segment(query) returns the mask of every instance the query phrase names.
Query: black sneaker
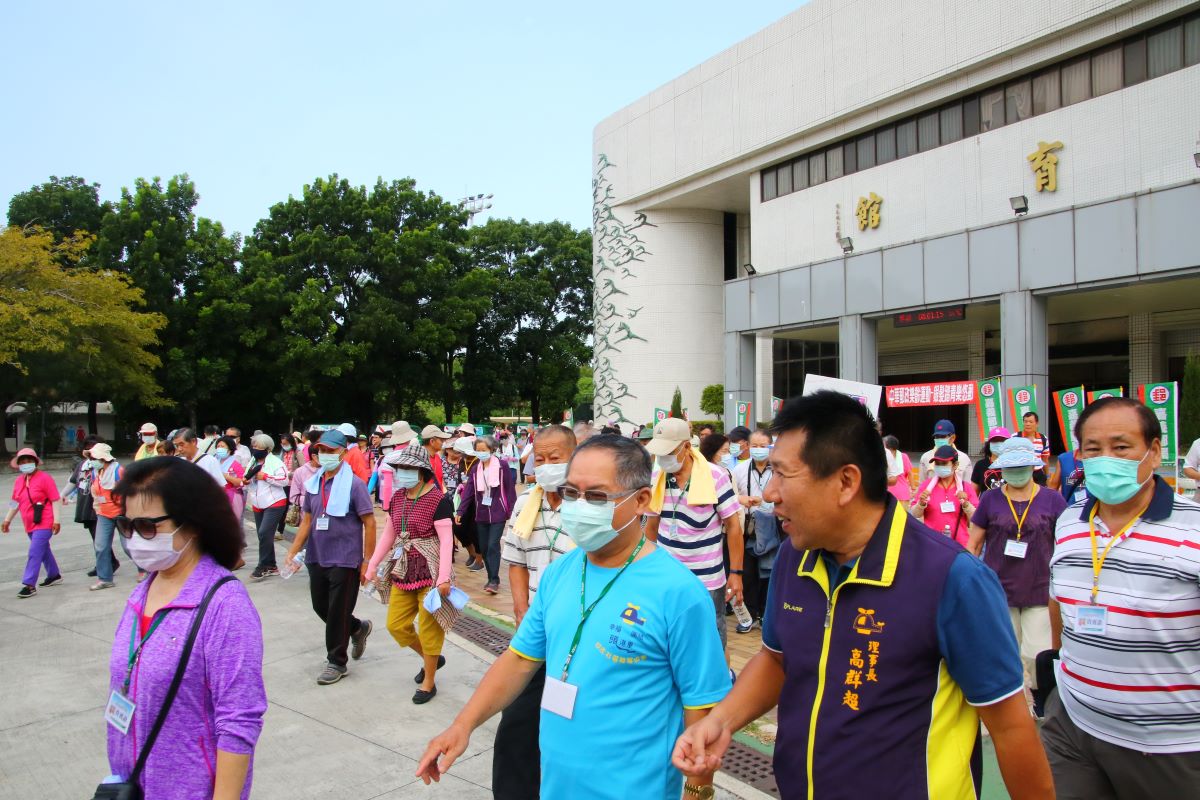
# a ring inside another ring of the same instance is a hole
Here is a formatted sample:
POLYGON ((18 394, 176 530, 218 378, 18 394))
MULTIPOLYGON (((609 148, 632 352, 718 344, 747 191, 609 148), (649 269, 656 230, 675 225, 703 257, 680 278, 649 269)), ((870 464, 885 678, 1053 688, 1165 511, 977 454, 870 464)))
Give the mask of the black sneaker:
MULTIPOLYGON (((97 577, 97 571, 96 569, 92 569, 87 572, 87 576, 90 577, 97 577)), ((115 569, 114 567, 114 571, 115 573, 115 569)))
POLYGON ((373 623, 369 620, 362 620, 358 631, 351 635, 351 658, 357 660, 361 658, 365 650, 367 639, 372 632, 373 628, 373 623))
POLYGON ((54 586, 63 583, 63 578, 60 573, 59 575, 47 576, 46 579, 39 584, 42 587, 54 586))
POLYGON ((21 590, 17 594, 18 599, 26 599, 32 597, 37 594, 37 589, 31 585, 23 585, 21 590))
POLYGON ((466 565, 469 570, 474 571, 484 570, 485 566, 483 559, 478 557, 468 561, 466 565))
POLYGON ((484 591, 489 594, 496 595, 499 589, 499 585, 498 581, 492 581, 485 584, 484 591))
POLYGON ((271 576, 278 576, 280 571, 275 567, 257 567, 251 574, 250 579, 257 582, 271 576))

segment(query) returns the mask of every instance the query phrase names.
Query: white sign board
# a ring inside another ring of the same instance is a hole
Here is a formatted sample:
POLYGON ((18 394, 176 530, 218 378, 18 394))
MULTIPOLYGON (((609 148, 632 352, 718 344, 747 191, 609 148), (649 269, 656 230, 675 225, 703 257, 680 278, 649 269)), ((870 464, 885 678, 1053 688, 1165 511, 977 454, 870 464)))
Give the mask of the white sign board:
POLYGON ((830 390, 845 394, 860 401, 877 420, 882 393, 882 386, 806 373, 803 394, 808 395, 820 390, 830 390))

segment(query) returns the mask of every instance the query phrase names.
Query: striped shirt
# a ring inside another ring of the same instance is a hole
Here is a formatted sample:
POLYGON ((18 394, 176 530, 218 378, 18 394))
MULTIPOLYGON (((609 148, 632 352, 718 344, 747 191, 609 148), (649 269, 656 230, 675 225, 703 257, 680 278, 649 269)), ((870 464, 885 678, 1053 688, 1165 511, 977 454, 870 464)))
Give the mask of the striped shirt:
MULTIPOLYGON (((728 471, 721 466, 699 462, 693 464, 693 469, 707 468, 711 470, 715 484, 717 505, 691 506, 686 503, 686 487, 679 487, 671 476, 667 479, 657 541, 667 552, 690 569, 709 591, 722 588, 726 582, 723 560, 722 544, 724 540, 723 521, 738 513, 740 508, 728 471)), ((657 474, 651 482, 657 481, 657 474)))
MULTIPOLYGON (((1076 632, 1079 607, 1089 605, 1093 576, 1089 517, 1096 501, 1090 498, 1070 506, 1059 519, 1056 529, 1056 549, 1051 561, 1050 594, 1060 603, 1063 628, 1058 677, 1061 700, 1072 721, 1087 733, 1113 744, 1146 753, 1200 752, 1200 505, 1175 494, 1161 478, 1156 477, 1153 498, 1146 512, 1109 551, 1100 574, 1097 604, 1108 608, 1104 635, 1076 632)), ((1097 514, 1095 521, 1098 551, 1102 554, 1111 534, 1097 514)))
POLYGON ((527 491, 516 498, 512 515, 508 519, 502 543, 502 557, 506 563, 527 569, 529 574, 529 589, 531 593, 538 591, 541 574, 551 562, 558 557, 575 549, 575 545, 569 534, 562 530, 560 510, 551 508, 545 494, 529 538, 523 539, 517 536, 513 528, 529 499, 531 492, 527 491))

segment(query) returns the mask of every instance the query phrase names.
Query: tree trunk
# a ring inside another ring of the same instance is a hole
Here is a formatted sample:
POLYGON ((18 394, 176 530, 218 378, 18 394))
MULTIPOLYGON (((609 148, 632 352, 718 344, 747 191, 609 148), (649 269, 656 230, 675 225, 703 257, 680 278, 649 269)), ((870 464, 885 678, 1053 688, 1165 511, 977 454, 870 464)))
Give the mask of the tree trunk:
POLYGON ((4 397, 0 399, 0 422, 4 422, 0 430, 0 455, 8 456, 10 452, 7 447, 7 408, 15 402, 14 398, 4 397))
POLYGON ((198 429, 198 417, 196 405, 194 402, 188 404, 189 422, 189 426, 193 432, 201 433, 198 429))
POLYGON ((95 398, 89 397, 87 404, 87 428, 90 435, 98 435, 98 402, 95 398))
POLYGON ((443 365, 444 383, 442 404, 447 425, 453 421, 455 401, 454 392, 454 355, 453 351, 448 351, 443 365))

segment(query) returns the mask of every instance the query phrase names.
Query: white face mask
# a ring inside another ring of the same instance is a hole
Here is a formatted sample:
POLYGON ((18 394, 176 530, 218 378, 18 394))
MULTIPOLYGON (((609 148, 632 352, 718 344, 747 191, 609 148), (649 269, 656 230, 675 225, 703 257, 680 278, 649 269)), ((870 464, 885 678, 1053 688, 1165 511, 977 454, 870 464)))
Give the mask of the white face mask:
POLYGON ((674 454, 669 454, 657 457, 658 466, 665 472, 671 474, 677 473, 681 470, 683 465, 681 460, 674 454))
POLYGON ((155 444, 157 440, 157 437, 153 435, 143 435, 141 438, 144 444, 155 444))
POLYGON ((954 468, 949 465, 942 465, 935 465, 933 471, 938 478, 948 478, 953 474, 954 468))
POLYGON ((550 463, 535 467, 535 479, 538 485, 547 491, 556 491, 565 481, 567 473, 568 463, 550 463))
POLYGON ((167 533, 159 533, 153 539, 147 540, 135 533, 126 542, 131 557, 139 568, 148 572, 156 572, 171 568, 177 563, 183 554, 192 543, 191 538, 182 550, 174 550, 174 537, 179 529, 167 533))
POLYGON ((32 474, 37 468, 37 464, 32 462, 18 464, 18 468, 21 473, 27 475, 32 474))

